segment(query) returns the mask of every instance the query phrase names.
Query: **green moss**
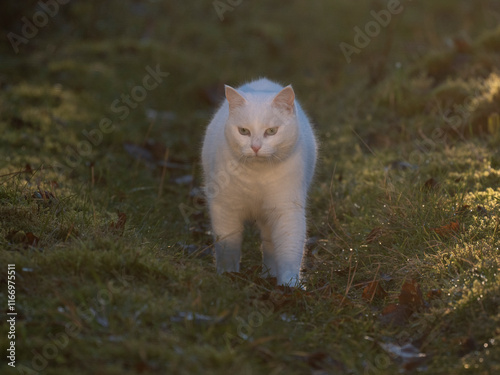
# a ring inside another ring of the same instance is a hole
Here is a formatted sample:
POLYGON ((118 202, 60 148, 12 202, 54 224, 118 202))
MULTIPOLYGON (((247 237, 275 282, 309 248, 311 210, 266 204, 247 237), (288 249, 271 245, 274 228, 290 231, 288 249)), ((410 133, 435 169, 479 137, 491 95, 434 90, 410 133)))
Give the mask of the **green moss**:
MULTIPOLYGON (((419 373, 494 373, 500 370, 498 342, 499 230, 498 77, 493 71, 498 64, 498 31, 483 13, 471 10, 469 2, 445 0, 437 4, 413 2, 347 63, 338 43, 354 43, 355 26, 362 28, 373 19, 369 9, 345 0, 330 3, 297 1, 256 6, 244 1, 219 19, 212 2, 186 3, 113 1, 94 6, 83 2, 67 5, 16 56, 4 45, 0 86, 0 264, 16 264, 17 352, 18 365, 33 366, 32 358, 65 333, 68 339, 42 371, 55 374, 220 373, 331 373, 382 374, 402 372, 401 360, 383 350, 379 343, 415 344, 428 358, 419 373), (204 247, 212 245, 207 212, 192 202, 191 189, 200 185, 199 147, 206 126, 215 109, 217 88, 224 82, 236 86, 260 75, 291 84, 315 125, 321 147, 317 173, 309 198, 309 235, 315 237, 305 261, 307 290, 284 294, 269 280, 261 280, 258 234, 251 228, 245 234, 242 274, 218 276, 204 247), (384 324, 383 308, 397 302, 404 281, 417 280, 429 305, 398 326, 384 324), (158 66, 170 75, 123 117, 111 109, 113 103, 142 83, 147 68, 158 66), (162 158, 167 147, 172 168, 165 169, 126 151, 123 143, 133 143, 162 158), (466 30, 479 37, 464 50, 443 46, 450 30, 466 30), (377 279, 388 295, 369 302, 362 296, 366 284, 377 279), (112 119, 114 130, 97 135, 102 118, 112 119), (177 185, 175 178, 193 174, 191 185, 177 185), (426 295, 432 288, 442 292, 438 299, 426 295), (152 121, 153 110, 166 116, 152 121), (73 323, 72 336, 65 330, 73 323)), ((7 344, 7 325, 0 325, 0 343, 7 344)), ((494 9, 493 0, 479 6, 494 9)), ((25 17, 35 11, 26 7, 25 17)))

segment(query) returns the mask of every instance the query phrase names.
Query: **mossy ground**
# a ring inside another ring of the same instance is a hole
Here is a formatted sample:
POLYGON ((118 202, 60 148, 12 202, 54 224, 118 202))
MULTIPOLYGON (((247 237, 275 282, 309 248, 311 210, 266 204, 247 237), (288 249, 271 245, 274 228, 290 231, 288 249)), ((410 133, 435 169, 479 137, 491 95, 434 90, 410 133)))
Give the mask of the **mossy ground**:
MULTIPOLYGON (((0 96, 0 243, 2 309, 7 309, 7 264, 16 264, 16 369, 1 363, 3 373, 90 374, 282 374, 384 374, 416 371, 431 374, 491 374, 500 371, 500 220, 500 49, 500 5, 493 1, 406 2, 399 14, 347 63, 338 43, 353 43, 355 25, 363 29, 372 18, 369 11, 387 9, 385 1, 318 1, 280 1, 259 5, 245 0, 224 13, 221 21, 212 1, 194 2, 115 1, 67 3, 16 54, 9 42, 1 47, 0 96), (309 233, 312 238, 306 263, 305 291, 284 291, 258 277, 260 261, 256 234, 249 228, 244 247, 242 274, 218 276, 205 248, 211 244, 207 215, 194 192, 201 184, 199 153, 203 132, 220 98, 221 83, 236 85, 263 76, 294 86, 297 96, 315 124, 321 148, 317 175, 310 194, 309 233), (410 316, 396 317, 390 325, 390 306, 402 301, 402 287, 411 280, 419 285, 425 301, 414 304, 410 316), (140 90, 151 69, 164 72, 153 89, 140 90), (362 295, 373 280, 384 290, 371 298, 362 295), (418 351, 405 358, 396 349, 405 346, 418 351)), ((2 15, 5 36, 10 30, 21 35, 22 17, 32 18, 38 7, 9 5, 2 15)), ((7 324, 0 325, 2 348, 8 347, 7 324)))

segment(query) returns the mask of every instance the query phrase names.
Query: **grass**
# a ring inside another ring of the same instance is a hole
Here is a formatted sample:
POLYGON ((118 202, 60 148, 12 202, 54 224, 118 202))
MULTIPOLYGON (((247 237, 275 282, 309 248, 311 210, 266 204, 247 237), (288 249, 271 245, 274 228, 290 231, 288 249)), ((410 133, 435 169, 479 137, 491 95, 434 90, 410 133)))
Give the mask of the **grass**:
MULTIPOLYGON (((97 374, 287 373, 384 374, 391 373, 488 374, 500 371, 500 297, 499 230, 500 183, 499 124, 500 93, 498 7, 495 2, 442 1, 437 4, 410 3, 348 64, 338 46, 340 42, 353 43, 355 25, 362 28, 371 20, 370 9, 383 10, 385 2, 352 4, 345 0, 332 2, 278 2, 257 6, 245 1, 226 13, 221 23, 211 1, 192 4, 127 1, 68 3, 15 54, 9 44, 1 46, 0 99, 0 275, 2 303, 7 309, 7 264, 16 264, 16 369, 2 363, 2 373, 97 374), (293 86, 301 103, 315 123, 321 146, 319 166, 309 199, 309 247, 306 263, 306 291, 284 290, 259 277, 260 257, 255 229, 247 229, 241 274, 216 276, 211 255, 208 217, 198 193, 201 182, 199 152, 204 129, 220 99, 221 83, 236 85, 263 75, 293 86), (140 97, 148 67, 170 74, 140 97), (413 354, 401 356, 401 347, 413 354)), ((21 31, 21 16, 32 17, 37 8, 9 5, 3 15, 4 34, 21 31)), ((1 348, 8 348, 8 324, 0 325, 1 348)))

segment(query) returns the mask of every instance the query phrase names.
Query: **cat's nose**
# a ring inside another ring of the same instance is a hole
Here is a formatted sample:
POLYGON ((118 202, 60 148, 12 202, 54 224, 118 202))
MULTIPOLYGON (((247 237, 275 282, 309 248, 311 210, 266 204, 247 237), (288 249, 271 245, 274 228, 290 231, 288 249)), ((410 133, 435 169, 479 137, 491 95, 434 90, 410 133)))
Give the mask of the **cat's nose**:
POLYGON ((261 147, 260 145, 252 145, 251 147, 252 149, 255 153, 256 154, 257 154, 261 147))

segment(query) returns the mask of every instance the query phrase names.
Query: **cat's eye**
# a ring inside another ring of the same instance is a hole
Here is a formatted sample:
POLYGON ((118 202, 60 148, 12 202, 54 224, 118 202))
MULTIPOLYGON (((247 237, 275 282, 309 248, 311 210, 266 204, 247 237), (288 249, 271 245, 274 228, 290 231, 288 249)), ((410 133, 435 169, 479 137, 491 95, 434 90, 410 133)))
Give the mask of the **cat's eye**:
POLYGON ((250 134, 250 130, 246 128, 240 128, 242 127, 238 128, 240 134, 245 136, 249 136, 250 134))
POLYGON ((263 133, 267 136, 271 136, 276 134, 278 130, 278 127, 272 127, 274 128, 270 128, 266 129, 265 133, 263 133))

